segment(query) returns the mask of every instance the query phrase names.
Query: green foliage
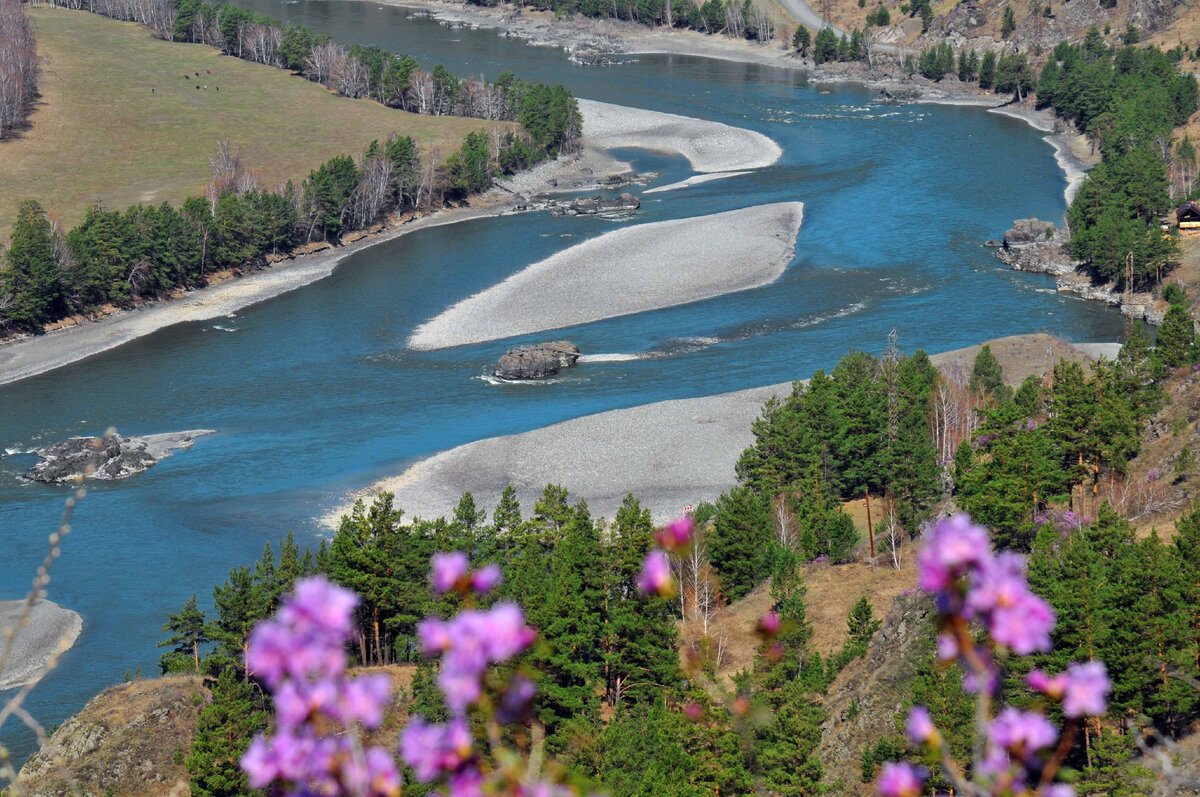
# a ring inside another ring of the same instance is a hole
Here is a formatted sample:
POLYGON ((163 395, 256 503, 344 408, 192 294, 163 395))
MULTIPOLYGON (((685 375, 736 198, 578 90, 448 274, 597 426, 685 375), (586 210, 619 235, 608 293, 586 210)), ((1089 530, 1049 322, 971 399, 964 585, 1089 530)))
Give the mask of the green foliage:
POLYGON ((1016 29, 1017 25, 1014 11, 1010 5, 1005 5, 1003 13, 1001 27, 1001 34, 1002 38, 1007 39, 1016 29))
POLYGON ((392 493, 381 493, 368 508, 359 500, 349 515, 344 516, 329 548, 328 565, 330 579, 357 593, 361 601, 356 617, 363 642, 358 654, 364 663, 387 664, 398 649, 405 661, 413 656, 416 625, 432 607, 427 585, 429 560, 436 547, 435 536, 444 524, 418 523, 402 524, 403 511, 394 507, 392 493))
POLYGON ((765 576, 764 550, 771 539, 771 522, 766 501, 748 487, 736 487, 718 499, 713 532, 709 540, 709 552, 711 563, 720 576, 724 593, 731 601, 739 599, 755 587, 765 576))
POLYGON ((1158 328, 1155 343, 1156 353, 1163 364, 1170 368, 1176 368, 1194 362, 1196 358, 1196 339, 1194 323, 1187 308, 1179 303, 1172 303, 1168 308, 1162 323, 1158 328))
POLYGON ((10 244, 0 271, 0 323, 6 322, 17 329, 40 332, 43 324, 56 318, 62 302, 63 289, 59 280, 58 265, 54 252, 53 231, 49 220, 41 206, 34 200, 25 200, 18 207, 17 216, 12 229, 10 244))
POLYGON ((193 594, 184 604, 177 613, 169 614, 163 629, 171 634, 168 638, 158 643, 158 647, 171 647, 171 651, 162 657, 161 664, 164 673, 178 671, 182 669, 200 670, 200 647, 211 641, 209 636, 204 613, 198 606, 197 596, 193 594))
POLYGON ((997 62, 995 52, 990 50, 985 52, 980 63, 978 74, 979 85, 981 89, 989 89, 994 88, 996 73, 996 66, 997 62))
POLYGON ((880 3, 875 10, 869 13, 866 18, 866 24, 869 26, 882 27, 886 27, 891 24, 891 15, 888 9, 881 3, 880 3))
POLYGON ((850 612, 847 623, 849 640, 864 647, 868 644, 872 636, 882 625, 881 621, 874 618, 873 610, 869 601, 864 595, 855 603, 850 612))
POLYGON ((184 762, 188 771, 191 794, 197 797, 240 797, 257 793, 250 790, 239 762, 254 735, 267 729, 268 714, 263 703, 263 694, 249 682, 241 680, 232 669, 225 669, 212 688, 212 699, 200 712, 190 750, 184 762))
POLYGON ((1011 396, 1011 392, 1004 382, 1002 368, 988 344, 984 344, 974 360, 969 386, 973 391, 1001 403, 1011 396))
POLYGON ((792 42, 793 49, 797 51, 802 57, 806 57, 812 42, 812 35, 808 28, 803 25, 798 25, 793 35, 792 42))
POLYGON ((922 76, 935 81, 940 81, 948 74, 955 73, 955 56, 952 46, 944 42, 929 49, 923 50, 918 61, 918 70, 922 76))

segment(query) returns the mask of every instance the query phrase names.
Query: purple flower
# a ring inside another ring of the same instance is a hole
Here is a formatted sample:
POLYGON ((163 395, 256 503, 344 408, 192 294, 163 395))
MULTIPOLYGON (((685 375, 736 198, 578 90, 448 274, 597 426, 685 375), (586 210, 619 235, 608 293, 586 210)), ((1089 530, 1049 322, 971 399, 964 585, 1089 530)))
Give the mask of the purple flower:
POLYGON ((471 588, 476 594, 483 595, 489 592, 501 583, 502 579, 502 574, 498 565, 494 564, 489 564, 472 574, 471 579, 471 588))
POLYGON ((923 784, 927 776, 924 770, 906 763, 889 762, 883 765, 880 777, 877 782, 877 790, 880 797, 919 797, 922 791, 923 784))
POLYGON ((983 528, 972 524, 964 513, 940 520, 927 534, 925 545, 918 556, 919 582, 921 587, 928 592, 937 592, 947 588, 960 577, 989 556, 988 532, 983 528))
POLYGON ((333 584, 321 576, 296 581, 292 597, 280 608, 279 621, 298 626, 312 626, 314 631, 340 637, 348 636, 351 630, 352 614, 358 603, 358 598, 354 593, 333 584))
POLYGON ((1148 481, 1153 482, 1159 480, 1162 476, 1162 470, 1156 467, 1152 467, 1147 473, 1146 477, 1148 481))
POLYGON ((996 747, 1006 750, 1024 759, 1028 759, 1038 752, 1052 746, 1058 738, 1057 730, 1043 715, 1035 712, 1023 712, 1012 707, 1006 707, 989 725, 988 734, 991 741, 996 747))
POLYGON ((419 624, 418 633, 425 654, 442 653, 443 659, 437 682, 452 712, 459 715, 482 695, 482 675, 488 665, 505 661, 526 650, 536 637, 536 633, 526 625, 522 610, 514 603, 500 603, 487 612, 473 610, 463 611, 449 621, 428 618, 419 624))
POLYGON ((935 743, 939 736, 939 732, 933 722, 928 710, 921 706, 914 706, 910 712, 907 723, 906 730, 907 736, 914 744, 923 745, 935 743))
POLYGON ((656 536, 659 546, 669 551, 677 551, 687 546, 691 542, 694 530, 694 521, 690 515, 686 515, 673 521, 659 530, 656 536))
POLYGON ((670 594, 673 584, 668 557, 664 551, 654 549, 646 558, 637 582, 638 589, 644 594, 657 594, 665 597, 670 594))
POLYGON ((342 691, 336 713, 343 724, 359 723, 370 730, 376 728, 382 723, 383 713, 390 701, 391 683, 387 675, 362 675, 349 682, 342 691))
POLYGON ((1106 699, 1111 689, 1111 684, 1107 676, 1105 665, 1099 661, 1070 665, 1064 675, 1059 677, 1063 679, 1063 711, 1066 716, 1074 718, 1085 716, 1100 716, 1105 713, 1107 706, 1106 699))
POLYGON ((1053 610, 1042 599, 1028 592, 1013 604, 999 607, 992 613, 989 625, 990 633, 996 642, 1006 646, 1019 655, 1027 655, 1039 651, 1047 651, 1051 649, 1050 633, 1054 627, 1055 617, 1053 610))
POLYGON ((1075 789, 1071 786, 1066 784, 1052 784, 1039 791, 1039 797, 1075 797, 1076 793, 1075 789))
POLYGON ((520 721, 528 716, 536 692, 536 688, 532 681, 524 676, 518 674, 513 676, 509 681, 501 699, 497 715, 497 719, 502 723, 508 724, 520 721))
POLYGON ((779 633, 782 625, 780 616, 775 611, 768 611, 758 620, 758 629, 759 633, 765 636, 773 637, 779 633))
POLYGON ((400 755, 403 761, 413 769, 417 780, 424 783, 461 768, 472 757, 472 741, 465 720, 457 719, 445 724, 429 724, 419 715, 412 718, 401 735, 400 755))
POLYGON ((439 594, 445 593, 455 588, 462 580, 466 578, 469 570, 469 563, 467 555, 463 552, 455 551, 456 552, 434 554, 431 560, 431 583, 434 591, 439 594))

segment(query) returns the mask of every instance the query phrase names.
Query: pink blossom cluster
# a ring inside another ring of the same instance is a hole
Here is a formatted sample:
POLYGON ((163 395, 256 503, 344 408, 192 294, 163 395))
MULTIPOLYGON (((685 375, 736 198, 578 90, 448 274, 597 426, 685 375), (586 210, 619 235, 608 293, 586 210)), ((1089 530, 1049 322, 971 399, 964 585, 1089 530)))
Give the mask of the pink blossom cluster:
POLYGON ((657 594, 662 597, 671 597, 675 588, 668 552, 677 553, 685 549, 691 544, 694 532, 694 522, 690 514, 675 520, 658 530, 655 537, 659 548, 650 551, 644 562, 637 581, 639 591, 647 595, 657 594))
MULTIPOLYGON (((1011 553, 992 554, 988 531, 961 514, 941 520, 927 533, 924 547, 918 556, 919 585, 936 598, 941 621, 938 649, 941 660, 959 660, 965 669, 964 686, 978 695, 983 736, 982 758, 974 762, 974 782, 967 782, 947 758, 945 741, 925 707, 913 707, 906 724, 909 741, 941 758, 945 770, 963 795, 1036 795, 1040 797, 1074 797, 1074 788, 1053 780, 1070 746, 1070 736, 1061 744, 1059 730, 1040 712, 1006 707, 993 717, 990 712, 991 696, 1000 680, 997 659, 1010 652, 1020 655, 1048 651, 1055 618, 1052 609, 1029 589, 1023 558, 1011 553), (984 644, 974 642, 971 624, 978 623, 989 633, 984 644)), ((1073 665, 1054 677, 1036 669, 1026 679, 1031 689, 1060 701, 1069 723, 1078 723, 1082 717, 1103 715, 1110 686, 1104 666, 1097 662, 1073 665)), ((891 763, 884 766, 876 786, 881 797, 919 797, 929 771, 906 763, 891 763)), ((1076 517, 1061 517, 1055 525, 1078 528, 1076 517)))
POLYGON ((252 788, 261 789, 273 784, 285 795, 352 795, 356 797, 393 797, 400 793, 400 778, 394 759, 384 748, 362 746, 357 730, 378 728, 390 698, 390 682, 386 675, 348 676, 345 646, 350 636, 352 614, 358 600, 354 594, 319 577, 301 580, 274 619, 258 624, 251 636, 246 658, 247 669, 273 692, 276 711, 275 733, 256 737, 240 762, 252 788))
MULTIPOLYGON (((466 608, 448 620, 425 618, 417 629, 424 655, 441 657, 437 683, 452 716, 446 723, 430 723, 420 716, 413 717, 401 736, 400 756, 421 783, 441 782, 448 797, 481 797, 485 794, 518 797, 569 797, 575 793, 565 787, 501 767, 489 767, 474 741, 467 713, 476 706, 489 724, 518 722, 528 717, 535 693, 534 684, 521 674, 512 675, 501 689, 485 690, 485 677, 489 667, 507 662, 529 648, 537 634, 526 622, 520 606, 502 601, 488 610, 466 608)), ((469 601, 488 592, 500 582, 501 573, 494 564, 471 573, 465 552, 437 553, 432 560, 431 584, 436 593, 457 591, 469 601)))

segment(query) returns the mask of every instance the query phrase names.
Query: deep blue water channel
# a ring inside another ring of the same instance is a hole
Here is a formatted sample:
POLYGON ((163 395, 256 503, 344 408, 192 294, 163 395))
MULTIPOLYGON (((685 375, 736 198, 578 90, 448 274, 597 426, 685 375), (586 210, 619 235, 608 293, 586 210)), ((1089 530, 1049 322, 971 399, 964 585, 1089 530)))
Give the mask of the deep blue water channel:
MULTIPOLYGON (((578 96, 711 119, 761 131, 784 148, 781 162, 754 174, 647 197, 641 214, 626 223, 529 215, 475 221, 422 231, 356 254, 329 279, 216 322, 181 325, 47 375, 0 388, 0 448, 24 449, 114 425, 127 435, 209 427, 219 432, 129 481, 91 484, 54 575, 50 597, 84 616, 82 638, 27 705, 44 722, 56 724, 129 671, 155 674, 163 617, 195 592, 208 604, 211 586, 290 530, 310 545, 324 532, 313 521, 347 493, 426 455, 469 441, 527 430, 588 413, 785 381, 831 365, 850 347, 879 351, 894 327, 905 350, 940 351, 1003 335, 1046 330, 1073 340, 1115 340, 1123 331, 1120 316, 1102 306, 1056 295, 1050 279, 1007 271, 981 244, 1022 216, 1062 217, 1064 180, 1042 135, 1019 122, 972 108, 882 104, 862 88, 813 89, 794 71, 693 58, 648 55, 608 68, 577 67, 558 50, 531 48, 487 30, 452 29, 369 3, 241 1, 247 6, 327 32, 343 43, 377 43, 464 74, 494 76, 507 68, 531 79, 565 82, 578 96), (492 386, 476 378, 513 340, 433 352, 409 352, 404 343, 417 324, 547 255, 622 224, 699 215, 787 199, 807 203, 795 262, 776 284, 691 305, 585 325, 562 333, 588 352, 668 351, 671 357, 580 366, 568 379, 544 386, 492 386)), ((20 481, 30 456, 0 456, 0 599, 24 594, 68 490, 20 481)), ((685 160, 628 150, 638 169, 661 171, 660 185, 689 175, 685 160)), ((0 734, 24 758, 31 740, 11 722, 0 734)))

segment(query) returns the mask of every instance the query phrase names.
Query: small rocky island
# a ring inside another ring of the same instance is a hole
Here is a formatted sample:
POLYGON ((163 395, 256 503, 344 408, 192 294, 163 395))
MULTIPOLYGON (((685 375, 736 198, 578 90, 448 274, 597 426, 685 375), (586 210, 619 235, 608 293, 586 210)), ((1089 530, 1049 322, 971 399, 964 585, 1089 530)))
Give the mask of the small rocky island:
POLYGON ((556 375, 560 370, 574 365, 581 356, 578 347, 568 341, 553 341, 534 345, 518 346, 510 349, 502 356, 493 372, 494 377, 506 380, 518 381, 542 379, 556 375))
POLYGON ((178 432, 142 436, 124 437, 114 432, 101 437, 76 437, 36 450, 41 460, 24 475, 27 480, 47 483, 60 483, 86 478, 105 480, 122 479, 143 471, 172 454, 175 450, 190 447, 197 437, 213 433, 213 430, 189 430, 178 432))

